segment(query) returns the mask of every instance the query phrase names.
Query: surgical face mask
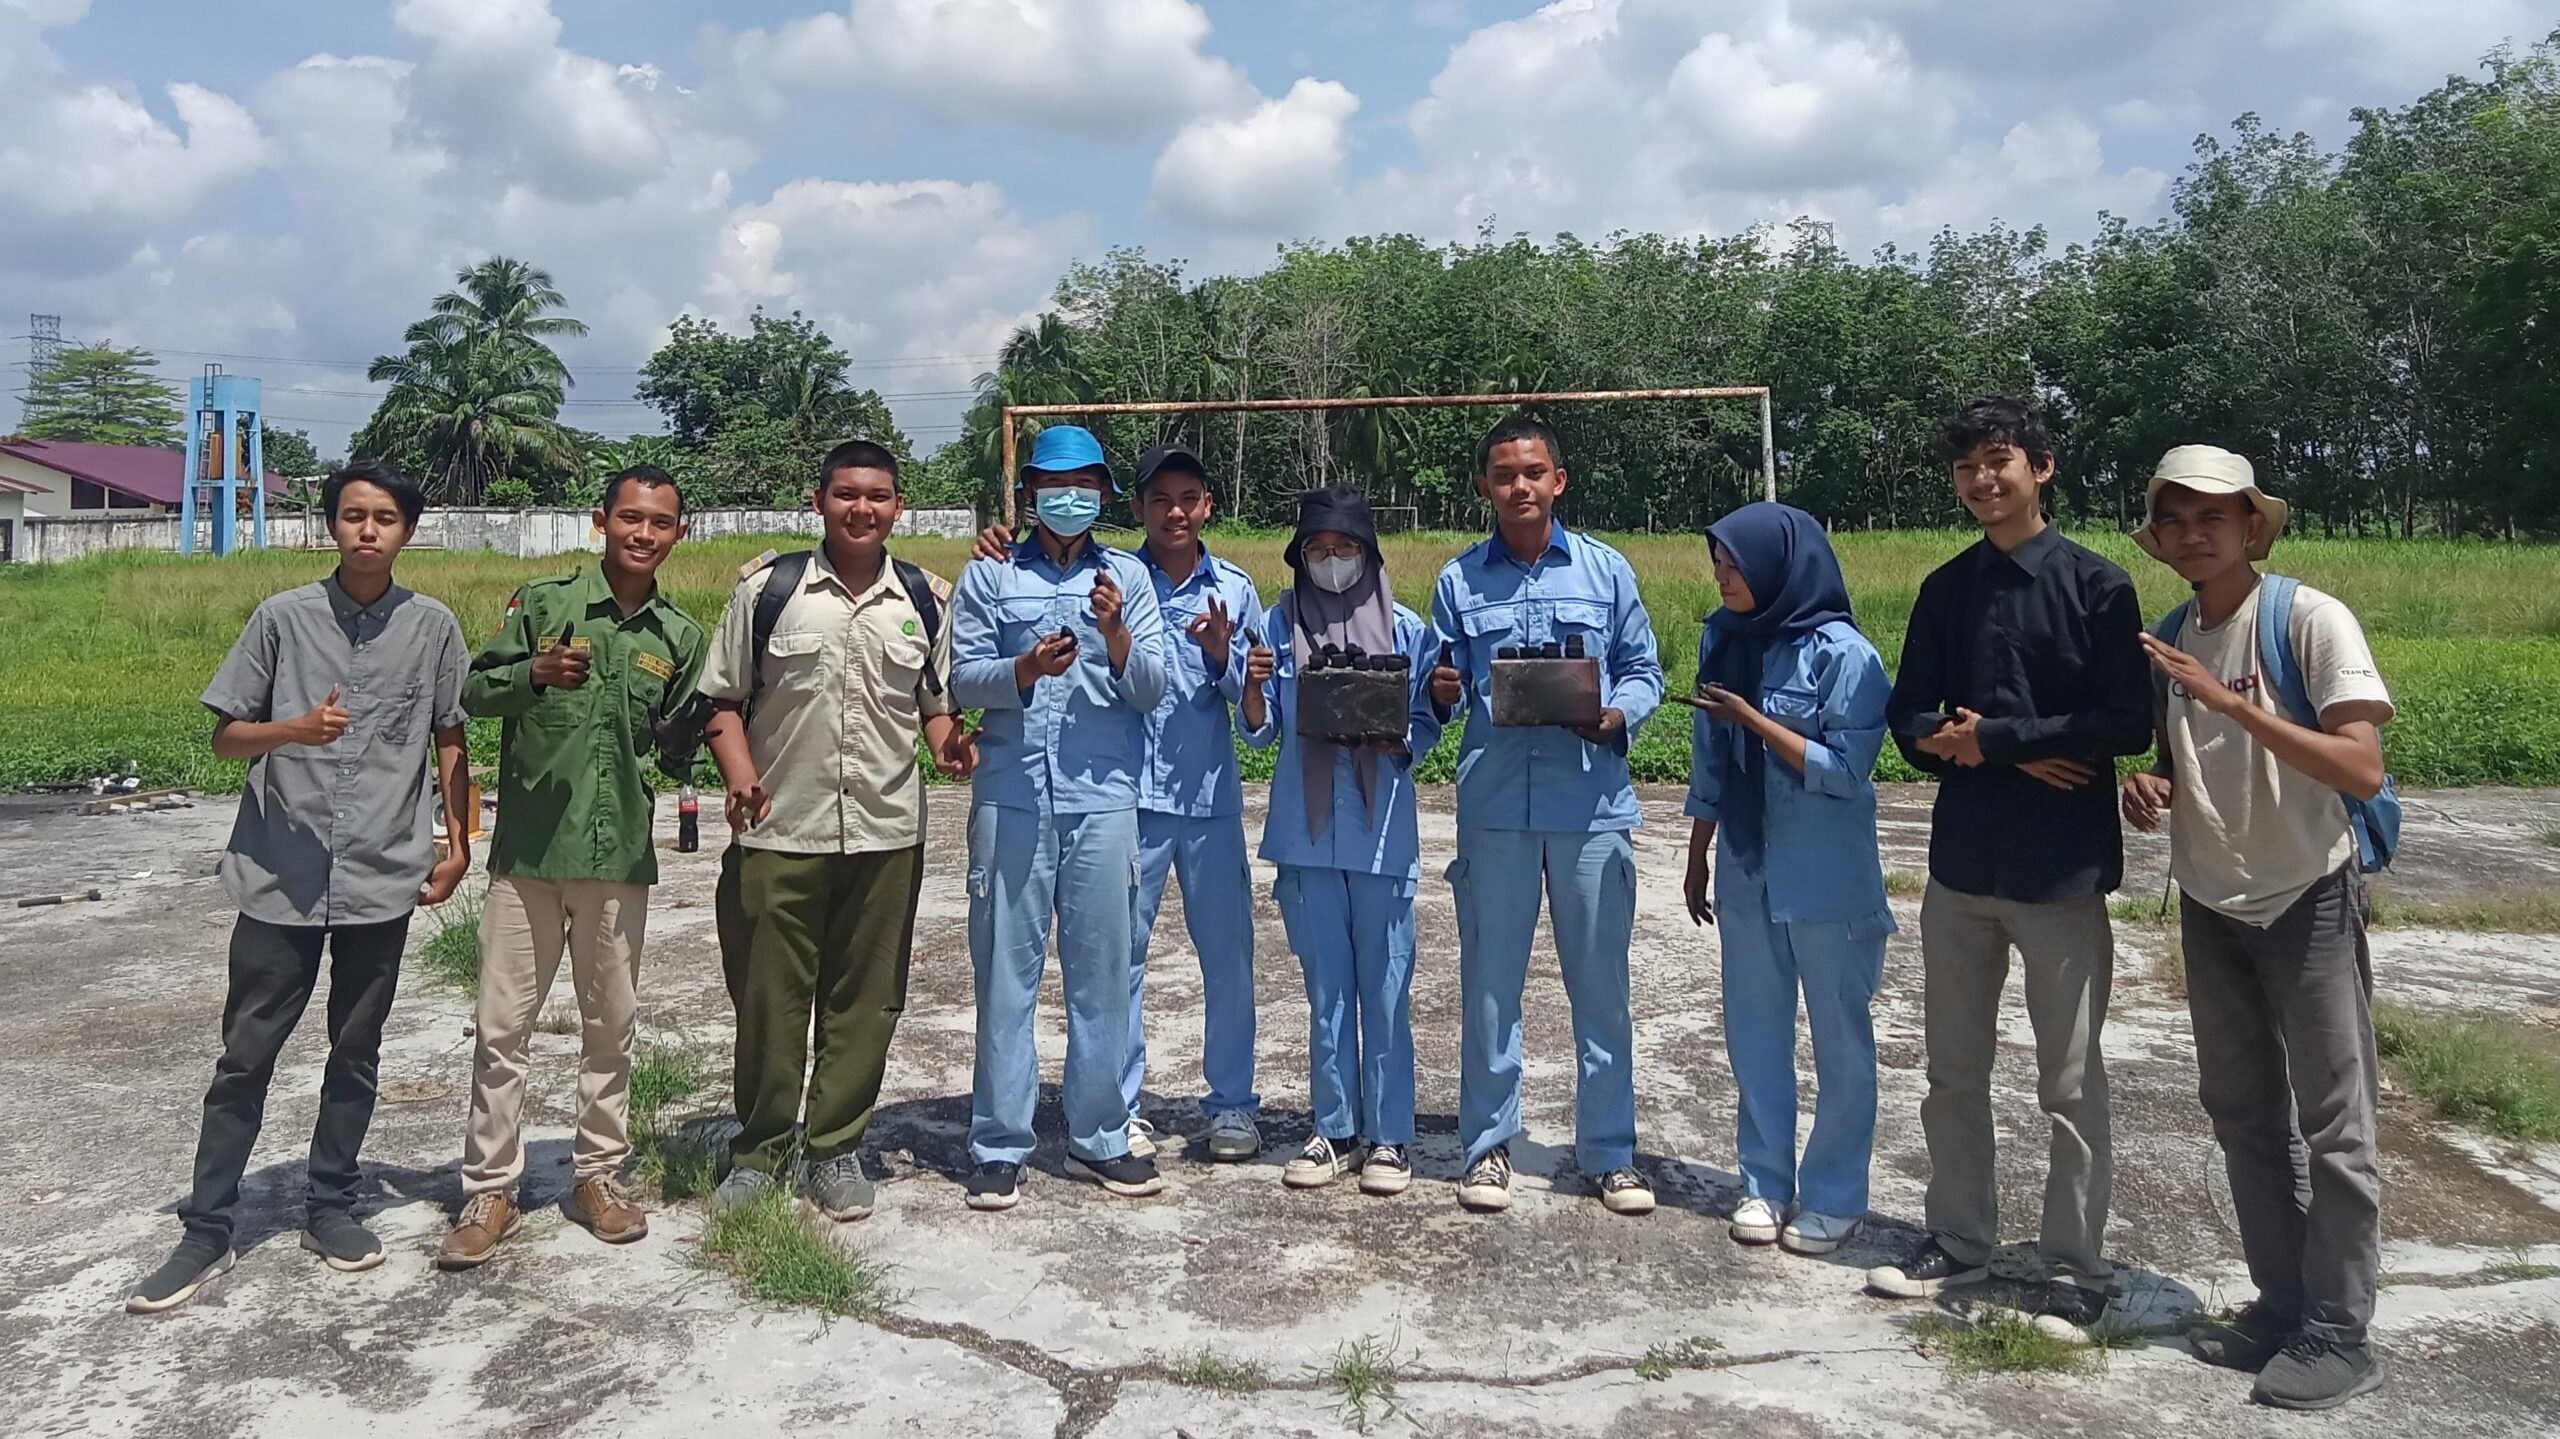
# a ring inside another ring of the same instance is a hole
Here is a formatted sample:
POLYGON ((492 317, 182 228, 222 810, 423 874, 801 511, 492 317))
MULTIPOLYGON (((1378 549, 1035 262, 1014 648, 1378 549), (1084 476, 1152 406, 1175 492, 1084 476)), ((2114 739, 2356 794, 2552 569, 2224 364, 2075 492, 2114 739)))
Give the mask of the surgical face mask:
POLYGON ((1078 487, 1055 487, 1040 491, 1035 500, 1035 511, 1041 523, 1053 533, 1065 539, 1083 535, 1096 521, 1101 509, 1101 496, 1097 490, 1078 487))
POLYGON ((1314 557, 1307 562, 1308 577, 1320 587, 1330 592, 1342 593, 1358 583, 1365 572, 1366 556, 1360 554, 1314 557))

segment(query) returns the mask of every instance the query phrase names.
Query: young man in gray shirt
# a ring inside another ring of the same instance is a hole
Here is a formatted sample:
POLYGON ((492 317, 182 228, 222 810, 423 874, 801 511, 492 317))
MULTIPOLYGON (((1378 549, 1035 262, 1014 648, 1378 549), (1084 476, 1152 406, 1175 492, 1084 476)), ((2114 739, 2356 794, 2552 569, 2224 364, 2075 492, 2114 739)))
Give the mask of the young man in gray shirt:
POLYGON ((259 606, 201 698, 217 719, 211 746, 217 757, 252 761, 220 875, 239 912, 230 943, 222 1054, 206 1096, 192 1191, 177 1209, 186 1234, 169 1259, 131 1292, 126 1309, 140 1315, 176 1309, 233 1264, 233 1217, 278 1057, 314 992, 326 946, 331 964, 327 1022, 330 1045, 310 1152, 303 1246, 343 1273, 375 1268, 384 1258, 380 1242, 353 1218, 360 1148, 375 1103, 381 1039, 413 910, 449 899, 469 868, 462 688, 471 652, 446 606, 395 584, 391 566, 425 508, 419 487, 384 464, 358 462, 330 476, 322 500, 340 563, 330 578, 274 595, 259 606), (441 788, 450 850, 440 861, 433 852, 431 789, 441 788))

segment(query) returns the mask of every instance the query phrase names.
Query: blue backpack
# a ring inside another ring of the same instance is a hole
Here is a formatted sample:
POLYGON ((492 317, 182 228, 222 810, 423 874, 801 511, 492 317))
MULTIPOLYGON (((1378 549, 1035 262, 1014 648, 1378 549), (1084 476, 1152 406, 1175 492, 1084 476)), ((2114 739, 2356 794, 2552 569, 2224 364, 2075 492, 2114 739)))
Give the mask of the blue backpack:
MULTIPOLYGON (((2258 614, 2258 648, 2262 683, 2271 686, 2297 724, 2320 729, 2320 718, 2310 701, 2291 642, 2290 625, 2298 580, 2273 574, 2263 577, 2258 614)), ((2386 773, 2380 793, 2368 800, 2340 792, 2356 843, 2360 871, 2372 874, 2389 866, 2397 851, 2403 810, 2392 778, 2386 773)), ((2152 636, 2174 648, 2193 601, 2179 604, 2151 629, 2152 636)))

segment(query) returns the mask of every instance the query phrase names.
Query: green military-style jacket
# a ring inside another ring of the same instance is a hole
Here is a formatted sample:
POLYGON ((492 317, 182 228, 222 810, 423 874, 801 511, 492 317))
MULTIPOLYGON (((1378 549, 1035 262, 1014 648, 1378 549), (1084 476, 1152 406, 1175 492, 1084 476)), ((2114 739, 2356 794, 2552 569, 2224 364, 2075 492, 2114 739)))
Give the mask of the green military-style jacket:
POLYGON ((636 613, 624 616, 599 567, 529 582, 518 590, 497 633, 472 662, 462 699, 469 714, 504 719, 499 775, 499 810, 487 864, 491 874, 651 884, 658 878, 652 835, 653 794, 645 770, 654 746, 652 725, 692 695, 708 648, 702 626, 656 591, 636 613), (530 677, 534 659, 563 641, 591 653, 587 679, 576 689, 538 688, 530 677))

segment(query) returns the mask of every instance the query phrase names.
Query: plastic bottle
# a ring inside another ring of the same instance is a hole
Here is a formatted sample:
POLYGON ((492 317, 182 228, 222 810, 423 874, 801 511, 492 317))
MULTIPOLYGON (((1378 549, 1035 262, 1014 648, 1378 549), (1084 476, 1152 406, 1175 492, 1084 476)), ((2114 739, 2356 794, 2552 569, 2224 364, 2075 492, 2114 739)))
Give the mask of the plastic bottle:
POLYGON ((687 782, 680 790, 678 813, 678 835, 677 848, 679 852, 691 853, 699 851, 699 796, 694 786, 687 782))

